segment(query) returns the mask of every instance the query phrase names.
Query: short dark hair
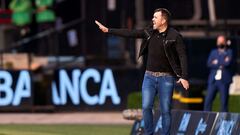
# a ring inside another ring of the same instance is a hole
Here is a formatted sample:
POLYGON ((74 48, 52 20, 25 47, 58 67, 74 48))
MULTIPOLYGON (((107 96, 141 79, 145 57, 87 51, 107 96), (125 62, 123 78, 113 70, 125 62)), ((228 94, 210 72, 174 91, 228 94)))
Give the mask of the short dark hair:
POLYGON ((154 13, 159 12, 161 12, 163 17, 165 18, 168 24, 169 24, 169 23, 171 19, 171 15, 170 11, 165 8, 158 8, 154 10, 154 13))

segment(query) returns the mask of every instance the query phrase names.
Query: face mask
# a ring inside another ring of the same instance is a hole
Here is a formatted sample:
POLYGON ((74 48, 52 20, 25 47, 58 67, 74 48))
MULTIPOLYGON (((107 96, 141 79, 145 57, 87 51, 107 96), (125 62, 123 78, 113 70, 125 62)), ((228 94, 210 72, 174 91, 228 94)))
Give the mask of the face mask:
POLYGON ((225 44, 222 44, 218 45, 218 48, 222 49, 225 48, 225 44))

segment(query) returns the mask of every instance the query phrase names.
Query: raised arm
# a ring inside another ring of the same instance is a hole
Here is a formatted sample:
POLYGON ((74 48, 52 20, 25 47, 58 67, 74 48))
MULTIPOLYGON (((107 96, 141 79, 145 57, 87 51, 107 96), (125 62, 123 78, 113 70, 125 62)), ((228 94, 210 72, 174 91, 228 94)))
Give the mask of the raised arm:
POLYGON ((145 30, 134 30, 122 29, 118 29, 108 28, 96 20, 95 21, 95 22, 98 26, 99 28, 102 32, 118 36, 126 37, 135 38, 146 38, 147 36, 147 34, 143 31, 145 30))
POLYGON ((101 32, 108 33, 109 29, 96 20, 95 21, 95 22, 99 27, 100 31, 101 30, 103 31, 101 32))

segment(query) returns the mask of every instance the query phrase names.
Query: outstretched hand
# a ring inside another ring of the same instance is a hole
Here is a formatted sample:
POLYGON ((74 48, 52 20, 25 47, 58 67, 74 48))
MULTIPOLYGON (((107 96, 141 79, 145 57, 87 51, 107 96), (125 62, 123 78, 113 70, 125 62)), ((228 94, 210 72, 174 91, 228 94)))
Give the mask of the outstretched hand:
POLYGON ((184 89, 187 90, 189 89, 189 82, 187 80, 180 78, 177 82, 177 83, 181 83, 184 89))
POLYGON ((96 20, 95 21, 95 22, 99 27, 100 30, 102 30, 102 32, 107 33, 108 32, 108 28, 106 27, 96 20))

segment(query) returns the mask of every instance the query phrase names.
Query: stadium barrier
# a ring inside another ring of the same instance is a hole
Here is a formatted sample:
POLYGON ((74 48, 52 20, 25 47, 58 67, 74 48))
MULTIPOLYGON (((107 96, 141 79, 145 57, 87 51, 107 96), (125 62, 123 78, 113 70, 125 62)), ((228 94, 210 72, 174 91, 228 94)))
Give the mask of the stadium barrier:
MULTIPOLYGON (((129 93, 135 92, 141 89, 142 75, 140 70, 135 68, 98 68, 90 67, 88 68, 84 68, 58 69, 48 74, 26 70, 0 70, 0 112, 15 111, 47 112, 58 111, 120 111, 127 108, 129 93)), ((202 110, 203 97, 199 94, 193 94, 196 93, 201 93, 201 91, 197 91, 191 90, 190 95, 184 91, 178 90, 173 96, 174 102, 174 109, 192 109, 202 110)), ((137 105, 141 103, 141 101, 137 101, 137 105)), ((138 99, 132 98, 131 100, 136 100, 138 99)))
POLYGON ((139 90, 140 75, 140 71, 134 68, 130 69, 122 68, 89 68, 80 68, 67 69, 57 69, 53 74, 34 73, 33 71, 25 70, 0 70, 0 112, 32 112, 44 110, 44 111, 121 111, 127 107, 127 97, 130 92, 139 90), (45 110, 50 109, 52 110, 45 110))
MULTIPOLYGON (((213 112, 194 111, 184 110, 172 110, 172 116, 171 135, 239 135, 240 133, 240 114, 236 113, 213 112)), ((138 118, 135 121, 132 128, 131 135, 143 135, 144 124, 143 120, 138 118)), ((162 118, 160 115, 160 110, 156 110, 158 111, 155 111, 154 120, 155 131, 154 132, 155 135, 160 135, 160 131, 162 130, 162 118)), ((127 115, 133 117, 135 115, 133 114, 131 115, 127 115)))

